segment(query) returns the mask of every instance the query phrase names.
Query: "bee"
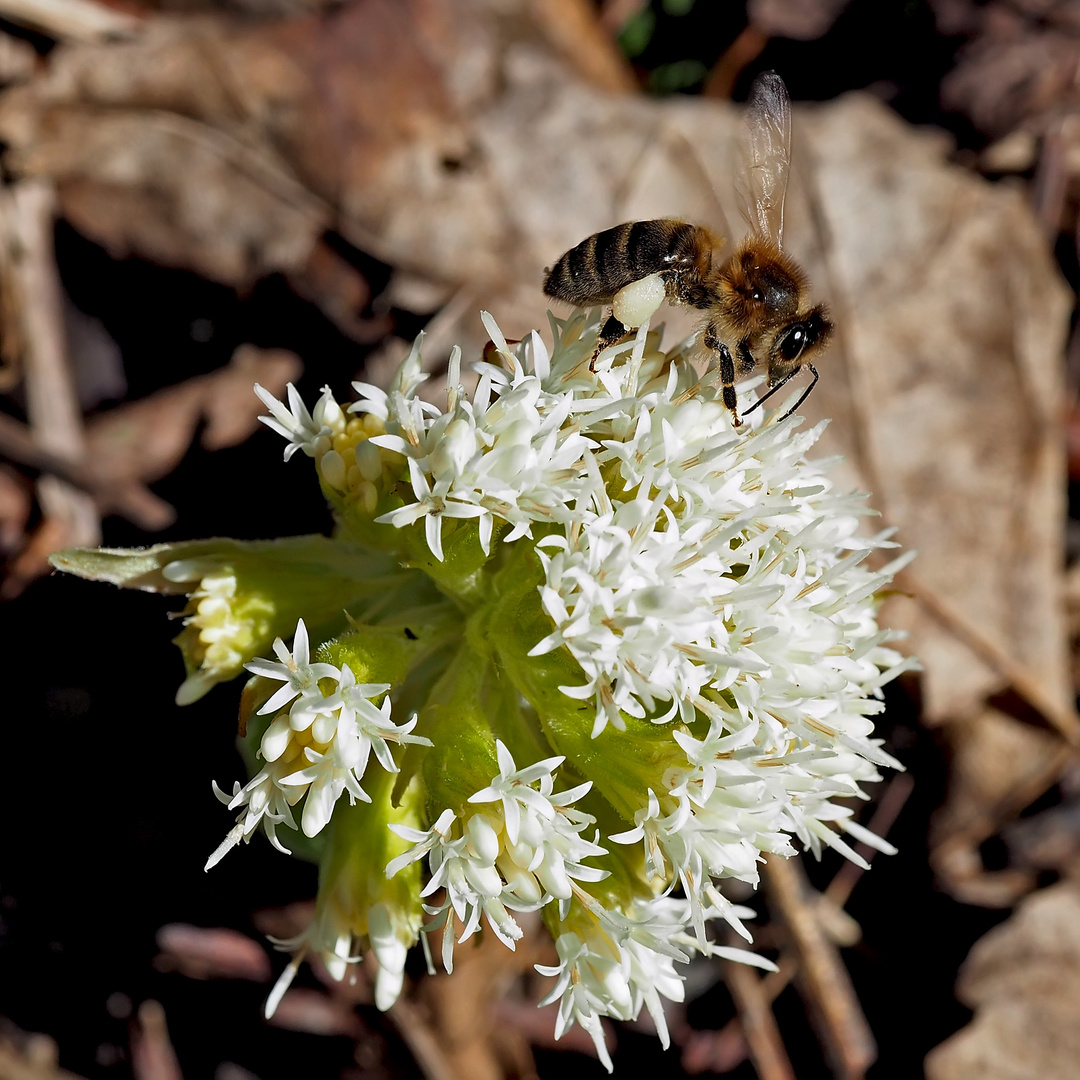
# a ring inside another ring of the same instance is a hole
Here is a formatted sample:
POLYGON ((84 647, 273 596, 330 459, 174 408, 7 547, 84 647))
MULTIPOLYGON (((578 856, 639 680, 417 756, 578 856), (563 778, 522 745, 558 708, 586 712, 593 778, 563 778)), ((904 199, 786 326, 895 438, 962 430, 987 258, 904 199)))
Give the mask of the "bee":
POLYGON ((812 361, 826 347, 834 327, 823 304, 810 305, 808 277, 782 248, 784 204, 789 175, 791 130, 790 101, 783 80, 774 71, 759 75, 752 88, 745 117, 736 190, 751 231, 725 258, 722 239, 705 227, 672 218, 631 222, 594 234, 563 255, 545 274, 544 294, 579 307, 611 303, 613 311, 601 331, 594 357, 648 319, 663 300, 708 312, 700 340, 717 358, 723 399, 736 427, 741 426, 734 383, 762 366, 767 370, 769 389, 746 413, 760 406, 806 366, 813 377, 809 385, 783 420, 801 405, 820 377, 812 361))

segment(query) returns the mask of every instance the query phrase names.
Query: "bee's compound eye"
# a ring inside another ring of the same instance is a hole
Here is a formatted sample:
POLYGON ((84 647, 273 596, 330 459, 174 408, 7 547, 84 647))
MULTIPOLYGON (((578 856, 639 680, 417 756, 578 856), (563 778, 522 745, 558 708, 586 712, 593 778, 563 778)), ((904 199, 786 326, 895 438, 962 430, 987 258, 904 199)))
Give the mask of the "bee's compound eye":
POLYGON ((799 324, 790 329, 779 342, 778 349, 783 362, 790 363, 797 359, 807 345, 807 335, 805 329, 799 324))

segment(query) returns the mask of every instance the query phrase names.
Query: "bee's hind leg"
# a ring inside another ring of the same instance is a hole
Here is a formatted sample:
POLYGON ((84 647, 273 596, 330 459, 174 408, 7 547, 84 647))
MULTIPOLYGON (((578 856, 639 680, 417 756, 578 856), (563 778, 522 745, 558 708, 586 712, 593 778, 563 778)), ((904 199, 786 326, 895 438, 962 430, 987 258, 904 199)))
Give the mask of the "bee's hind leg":
POLYGON ((737 398, 734 386, 735 372, 735 366, 731 352, 727 345, 719 340, 712 325, 708 325, 705 331, 703 340, 706 347, 718 353, 720 358, 720 378, 723 403, 732 415, 732 422, 734 427, 741 427, 742 422, 738 414, 737 398))
POLYGON ((611 314, 602 327, 598 336, 596 346, 590 362, 590 371, 595 370, 593 365, 598 357, 605 349, 626 337, 629 331, 621 321, 611 314))

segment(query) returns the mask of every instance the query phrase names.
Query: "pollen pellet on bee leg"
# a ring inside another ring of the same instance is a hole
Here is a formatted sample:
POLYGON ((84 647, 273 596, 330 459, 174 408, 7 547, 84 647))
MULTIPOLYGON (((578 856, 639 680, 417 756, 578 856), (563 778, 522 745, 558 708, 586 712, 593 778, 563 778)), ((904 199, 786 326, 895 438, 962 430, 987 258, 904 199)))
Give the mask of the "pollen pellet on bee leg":
POLYGON ((631 283, 619 290, 614 296, 612 302, 612 315, 628 328, 637 328, 653 316, 665 298, 665 286, 661 274, 654 273, 631 283))

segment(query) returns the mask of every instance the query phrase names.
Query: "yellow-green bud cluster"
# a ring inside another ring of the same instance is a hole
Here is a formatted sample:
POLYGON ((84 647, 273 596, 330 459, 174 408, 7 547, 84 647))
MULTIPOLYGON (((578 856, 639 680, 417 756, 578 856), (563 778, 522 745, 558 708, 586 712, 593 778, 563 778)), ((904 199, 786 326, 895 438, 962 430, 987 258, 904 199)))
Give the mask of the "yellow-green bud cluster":
POLYGON ((340 429, 316 445, 315 462, 323 485, 331 489, 336 503, 344 510, 373 517, 381 504, 407 469, 406 459, 395 451, 377 446, 371 439, 386 433, 385 423, 373 413, 342 419, 340 429))

